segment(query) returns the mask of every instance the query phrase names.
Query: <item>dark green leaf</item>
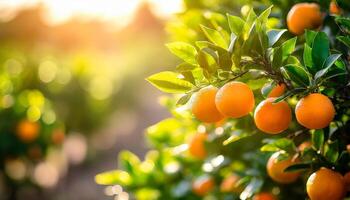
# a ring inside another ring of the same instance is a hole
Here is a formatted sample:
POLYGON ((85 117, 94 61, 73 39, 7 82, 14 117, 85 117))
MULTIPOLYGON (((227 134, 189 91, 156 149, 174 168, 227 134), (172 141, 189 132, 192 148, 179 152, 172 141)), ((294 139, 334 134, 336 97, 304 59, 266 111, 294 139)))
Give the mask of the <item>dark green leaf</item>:
POLYGON ((306 170, 311 168, 311 163, 298 163, 300 164, 295 164, 288 167, 283 171, 287 172, 293 172, 302 170, 306 170))
POLYGON ((350 47, 350 37, 348 36, 338 36, 337 39, 347 46, 349 49, 350 47))
POLYGON ((330 69, 336 61, 340 58, 341 54, 332 54, 334 55, 330 55, 326 60, 323 65, 321 70, 316 73, 314 79, 317 80, 325 75, 330 69))
POLYGON ((348 34, 350 31, 350 19, 348 18, 342 17, 338 17, 337 16, 336 21, 344 30, 345 28, 348 34))
POLYGON ((333 163, 334 163, 338 160, 339 154, 339 146, 338 141, 334 141, 336 142, 328 143, 327 144, 325 148, 325 156, 327 160, 333 163))
POLYGON ((325 62, 329 55, 329 43, 328 36, 323 32, 318 32, 316 36, 315 37, 314 42, 312 48, 312 55, 313 65, 317 71, 321 70, 324 62, 325 62))
POLYGON ((288 78, 298 85, 306 87, 307 86, 310 84, 310 79, 308 73, 301 67, 297 65, 287 65, 282 68, 282 69, 288 76, 288 78))
POLYGON ((312 141, 313 147, 317 150, 321 150, 323 146, 324 142, 324 133, 322 129, 317 129, 319 130, 316 130, 311 133, 312 135, 312 141))
POLYGON ((310 30, 306 30, 305 33, 306 44, 310 46, 311 47, 313 46, 314 40, 317 34, 317 32, 310 30))
POLYGON ((304 51, 303 56, 304 64, 310 73, 314 75, 315 74, 317 70, 313 68, 312 53, 312 49, 309 45, 305 44, 304 47, 304 51))

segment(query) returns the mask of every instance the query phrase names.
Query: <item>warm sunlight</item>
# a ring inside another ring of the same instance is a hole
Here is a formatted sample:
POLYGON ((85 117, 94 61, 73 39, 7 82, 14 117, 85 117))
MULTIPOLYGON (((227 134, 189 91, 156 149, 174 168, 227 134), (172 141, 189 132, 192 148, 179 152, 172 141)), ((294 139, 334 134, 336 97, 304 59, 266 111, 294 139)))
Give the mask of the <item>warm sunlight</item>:
POLYGON ((0 1, 0 10, 2 13, 3 17, 8 17, 14 15, 10 12, 15 12, 17 8, 41 4, 48 10, 46 18, 47 22, 51 24, 55 24, 63 22, 73 17, 92 18, 96 18, 113 22, 119 25, 126 25, 137 8, 141 3, 148 2, 156 14, 165 17, 182 10, 182 1, 178 0, 166 1, 162 0, 106 0, 102 1, 98 0, 74 0, 76 1, 66 0, 13 0, 11 1, 0 1))

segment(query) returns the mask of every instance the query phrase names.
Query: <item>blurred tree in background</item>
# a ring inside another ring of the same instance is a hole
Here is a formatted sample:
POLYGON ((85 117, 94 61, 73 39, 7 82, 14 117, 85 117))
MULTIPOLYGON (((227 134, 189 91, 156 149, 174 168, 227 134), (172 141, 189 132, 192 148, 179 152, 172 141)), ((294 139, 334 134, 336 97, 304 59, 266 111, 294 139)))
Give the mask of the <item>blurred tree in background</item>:
MULTIPOLYGON (((163 31, 163 21, 153 14, 148 4, 144 3, 138 9, 132 21, 126 26, 122 28, 114 28, 109 24, 98 19, 86 20, 78 17, 57 25, 49 25, 43 20, 46 9, 43 5, 21 9, 11 20, 0 22, 0 114, 1 118, 0 131, 0 199, 21 199, 21 191, 26 188, 42 191, 42 189, 53 188, 59 183, 59 179, 68 173, 69 165, 76 165, 88 160, 92 162, 96 160, 100 150, 111 149, 116 142, 115 134, 101 139, 98 133, 106 126, 109 119, 116 111, 138 110, 140 105, 138 98, 139 91, 144 89, 142 78, 151 71, 157 71, 161 65, 165 66, 172 59, 167 52, 163 52, 162 43, 166 40, 163 31)), ((24 194, 25 199, 45 198, 37 196, 31 197, 24 194)))

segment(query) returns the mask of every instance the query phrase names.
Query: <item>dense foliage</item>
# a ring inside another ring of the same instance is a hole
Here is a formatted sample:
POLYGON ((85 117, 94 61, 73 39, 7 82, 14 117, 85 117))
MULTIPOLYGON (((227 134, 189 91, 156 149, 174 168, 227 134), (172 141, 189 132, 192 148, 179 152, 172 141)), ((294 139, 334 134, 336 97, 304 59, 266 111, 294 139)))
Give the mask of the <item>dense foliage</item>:
POLYGON ((149 127, 146 131, 148 141, 152 149, 146 155, 143 161, 129 151, 122 152, 119 156, 119 169, 97 175, 96 183, 108 185, 121 185, 137 199, 263 199, 265 194, 265 199, 305 199, 308 195, 312 200, 329 199, 343 199, 349 178, 346 174, 350 171, 349 136, 347 132, 349 125, 349 78, 350 18, 347 18, 350 5, 346 0, 333 1, 317 1, 311 4, 306 4, 299 1, 221 1, 213 5, 208 1, 185 1, 188 9, 168 25, 172 38, 178 41, 167 44, 168 49, 183 61, 172 71, 165 71, 150 76, 146 79, 158 89, 166 93, 173 93, 177 95, 162 98, 162 102, 174 116, 149 127), (334 187, 327 185, 329 180, 334 187), (253 107, 248 106, 252 101, 253 107))

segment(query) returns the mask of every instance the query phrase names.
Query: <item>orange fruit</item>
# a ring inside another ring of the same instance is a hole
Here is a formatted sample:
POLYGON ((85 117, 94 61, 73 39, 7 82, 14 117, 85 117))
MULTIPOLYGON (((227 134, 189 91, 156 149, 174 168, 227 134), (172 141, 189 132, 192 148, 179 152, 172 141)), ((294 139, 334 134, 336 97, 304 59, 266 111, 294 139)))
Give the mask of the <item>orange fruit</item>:
POLYGON ((231 192, 236 193, 240 193, 242 190, 242 188, 238 186, 236 186, 237 182, 241 179, 240 178, 239 176, 235 174, 231 174, 231 175, 225 178, 222 182, 220 186, 220 191, 223 192, 227 193, 231 192))
POLYGON ((298 161, 295 159, 291 157, 284 160, 278 161, 278 157, 280 156, 280 152, 275 152, 269 159, 267 165, 267 171, 270 178, 279 183, 286 184, 291 183, 297 180, 300 174, 297 172, 284 172, 285 169, 292 165, 297 163, 298 161))
POLYGON ((279 102, 277 103, 273 103, 275 99, 276 98, 269 98, 265 100, 259 103, 259 104, 255 110, 254 116, 254 120, 256 125, 258 129, 266 133, 273 134, 277 134, 287 129, 292 119, 292 113, 290 108, 288 104, 284 101, 279 102))
POLYGON ((207 88, 203 88, 196 93, 192 106, 192 112, 195 116, 198 119, 203 122, 210 123, 218 122, 224 118, 220 112, 218 110, 215 104, 215 99, 218 89, 214 87, 205 87, 207 88))
POLYGON ((350 172, 348 172, 344 175, 344 179, 347 191, 350 191, 350 172))
POLYGON ((329 11, 330 9, 330 13, 335 15, 339 15, 341 14, 341 10, 335 1, 332 1, 330 4, 329 11))
POLYGON ((260 192, 262 193, 255 194, 252 199, 253 200, 277 200, 276 196, 270 193, 266 192, 260 192))
POLYGON ((319 27, 322 23, 322 19, 323 17, 318 4, 314 3, 298 3, 293 6, 289 12, 287 16, 287 24, 289 31, 297 35, 299 35, 303 34, 305 29, 315 29, 319 27))
POLYGON ((326 168, 322 168, 312 174, 311 175, 308 179, 306 185, 307 193, 311 200, 341 200, 344 198, 346 191, 344 179, 341 174, 326 168))
POLYGON ((303 151, 307 148, 309 148, 313 145, 312 144, 310 141, 306 141, 302 143, 298 146, 298 150, 302 152, 303 151))
POLYGON ((204 159, 207 155, 207 153, 205 147, 205 142, 207 138, 207 134, 205 133, 196 133, 198 134, 194 135, 189 144, 189 151, 192 156, 199 159, 204 159))
POLYGON ((27 120, 23 120, 19 122, 16 128, 17 137, 22 141, 25 142, 31 142, 35 140, 38 137, 40 129, 40 125, 36 122, 32 122, 27 120))
POLYGON ((216 105, 219 111, 225 116, 235 118, 239 118, 244 116, 248 114, 253 110, 255 104, 254 95, 252 91, 247 84, 241 82, 234 81, 227 83, 222 87, 221 87, 217 93, 215 100, 216 105))
POLYGON ((278 97, 282 95, 285 91, 286 90, 286 86, 283 82, 282 84, 279 84, 274 87, 271 91, 268 96, 269 98, 272 97, 278 97))
POLYGON ((332 102, 331 101, 328 97, 322 94, 318 93, 313 93, 301 99, 297 104, 295 110, 296 117, 298 122, 305 127, 311 129, 321 129, 327 127, 333 119, 335 115, 335 109, 332 102))
POLYGON ((193 192, 199 196, 204 196, 210 192, 214 187, 215 185, 214 181, 211 177, 205 176, 203 176, 195 180, 192 186, 193 192))

